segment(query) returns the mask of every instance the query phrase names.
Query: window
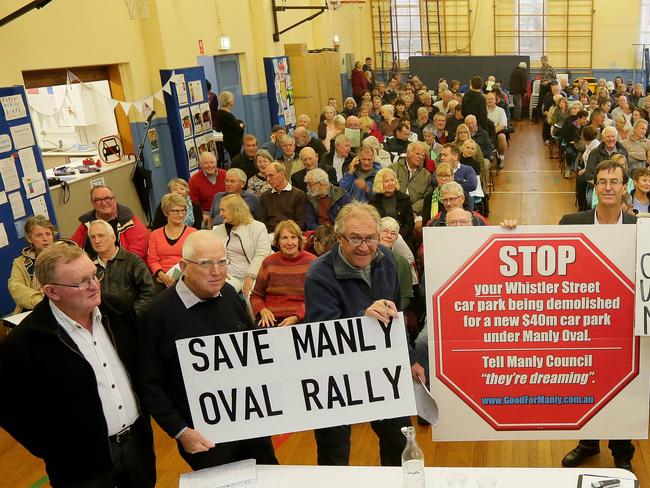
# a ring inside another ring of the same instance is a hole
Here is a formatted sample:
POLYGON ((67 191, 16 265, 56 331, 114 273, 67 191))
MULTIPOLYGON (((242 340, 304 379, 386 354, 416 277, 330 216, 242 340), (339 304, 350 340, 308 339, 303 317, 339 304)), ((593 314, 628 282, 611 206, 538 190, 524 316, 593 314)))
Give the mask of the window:
POLYGON ((549 63, 559 70, 591 71, 591 60, 593 0, 494 0, 494 42, 496 55, 511 54, 530 55, 532 67, 540 67, 540 55, 545 54, 549 57, 549 63))
POLYGON ((650 46, 650 0, 641 0, 640 15, 640 31, 639 44, 645 44, 650 46))
POLYGON ((439 54, 451 55, 456 54, 470 54, 470 0, 371 0, 374 52, 374 68, 387 71, 395 65, 401 68, 408 66, 409 57, 418 55, 439 54))

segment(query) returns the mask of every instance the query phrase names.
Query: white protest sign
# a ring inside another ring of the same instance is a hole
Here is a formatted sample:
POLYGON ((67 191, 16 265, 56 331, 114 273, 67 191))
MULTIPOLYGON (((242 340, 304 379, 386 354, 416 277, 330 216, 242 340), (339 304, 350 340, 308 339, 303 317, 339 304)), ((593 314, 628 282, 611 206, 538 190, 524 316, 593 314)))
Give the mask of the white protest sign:
POLYGON ((637 221, 636 256, 636 290, 635 313, 635 335, 646 336, 650 335, 650 219, 642 218, 637 221))
POLYGON ((634 225, 584 225, 580 226, 520 226, 514 231, 505 231, 498 227, 424 228, 424 249, 427 293, 431 391, 439 408, 439 421, 432 429, 433 439, 442 440, 551 439, 604 439, 647 438, 648 414, 650 341, 634 336, 634 276, 636 229, 634 225), (446 252, 440 253, 439 243, 444 241, 446 252))
POLYGON ((224 442, 402 416, 414 415, 416 411, 403 316, 401 314, 386 326, 374 319, 363 317, 277 328, 183 339, 176 342, 178 353, 195 430, 215 442, 224 442))

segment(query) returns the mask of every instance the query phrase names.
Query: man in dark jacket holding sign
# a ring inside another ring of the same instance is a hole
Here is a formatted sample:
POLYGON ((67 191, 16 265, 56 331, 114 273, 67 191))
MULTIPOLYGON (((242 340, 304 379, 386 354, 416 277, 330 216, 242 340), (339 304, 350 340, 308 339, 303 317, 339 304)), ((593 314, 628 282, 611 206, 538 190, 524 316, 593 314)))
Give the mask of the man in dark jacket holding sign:
MULTIPOLYGON (((371 317, 387 324, 391 318, 397 316, 400 298, 400 286, 395 262, 389 249, 379 244, 380 216, 375 208, 365 203, 353 202, 342 208, 336 219, 335 225, 338 241, 331 250, 311 265, 307 273, 305 287, 306 322, 322 321, 361 316, 371 317)), ((351 426, 344 425, 315 430, 319 465, 349 465, 351 426)), ((385 466, 397 466, 401 464, 401 454, 407 441, 401 433, 401 427, 412 425, 409 416, 390 419, 372 421, 371 426, 379 438, 381 464, 385 466)), ((412 363, 412 375, 424 378, 424 370, 418 363, 412 363)))
POLYGON ((179 451, 184 460, 195 470, 237 461, 254 458, 261 464, 277 464, 270 436, 215 444, 194 427, 175 343, 180 339, 237 332, 254 329, 255 325, 233 287, 225 282, 227 274, 227 261, 225 249, 216 234, 205 229, 191 234, 183 243, 183 259, 179 262, 184 275, 175 286, 162 292, 151 301, 144 317, 144 325, 141 337, 141 346, 143 378, 143 399, 157 423, 172 437, 177 440, 179 451))

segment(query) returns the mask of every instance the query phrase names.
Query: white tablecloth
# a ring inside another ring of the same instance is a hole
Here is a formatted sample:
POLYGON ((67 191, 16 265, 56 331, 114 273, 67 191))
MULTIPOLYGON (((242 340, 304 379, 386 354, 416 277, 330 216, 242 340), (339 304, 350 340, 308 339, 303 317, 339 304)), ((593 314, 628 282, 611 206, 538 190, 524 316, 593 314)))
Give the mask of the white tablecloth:
MULTIPOLYGON (((402 488, 402 467, 349 467, 327 466, 277 466, 257 465, 257 486, 263 487, 340 488, 354 487, 391 488, 402 488)), ((497 488, 576 488, 579 474, 591 474, 611 477, 634 478, 633 474, 625 470, 617 469, 577 468, 573 469, 565 468, 460 468, 426 468, 426 488, 447 488, 446 478, 453 473, 464 473, 467 477, 465 488, 477 488, 477 481, 481 476, 490 475, 497 479, 497 488)))

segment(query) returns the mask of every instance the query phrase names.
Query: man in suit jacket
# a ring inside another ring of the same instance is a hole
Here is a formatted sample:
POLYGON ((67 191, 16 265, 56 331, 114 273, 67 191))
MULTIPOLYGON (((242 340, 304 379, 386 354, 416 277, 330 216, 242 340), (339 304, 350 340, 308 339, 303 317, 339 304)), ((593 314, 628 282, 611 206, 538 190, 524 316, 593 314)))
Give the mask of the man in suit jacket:
POLYGON ((326 154, 320 159, 322 168, 326 166, 333 167, 336 173, 337 181, 340 181, 344 174, 347 173, 348 167, 355 155, 352 150, 349 138, 342 133, 335 138, 334 143, 335 150, 326 154))
POLYGON ((332 166, 321 166, 318 164, 319 156, 317 152, 311 147, 305 147, 300 151, 299 156, 304 165, 303 169, 295 173, 291 177, 291 185, 307 193, 307 185, 305 180, 307 172, 313 169, 320 167, 327 173, 330 183, 337 186, 336 172, 332 166))
MULTIPOLYGON (((598 203, 595 209, 566 215, 560 220, 559 225, 584 224, 588 225, 599 224, 636 224, 636 216, 623 212, 621 207, 622 199, 626 191, 628 178, 625 168, 619 163, 611 160, 605 160, 598 164, 595 171, 594 188, 598 197, 598 203)), ((581 464, 588 457, 600 453, 599 440, 580 440, 577 446, 563 458, 562 465, 566 467, 575 467, 581 464)), ((610 440, 609 445, 617 468, 632 470, 631 461, 635 448, 630 440, 610 440)))

